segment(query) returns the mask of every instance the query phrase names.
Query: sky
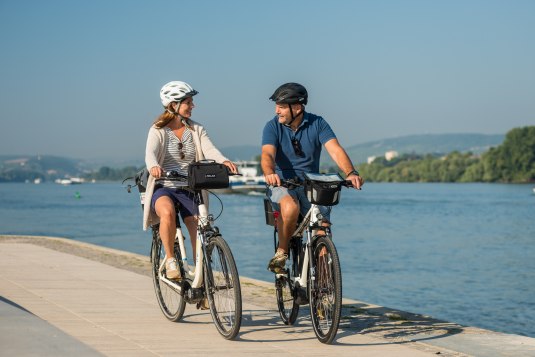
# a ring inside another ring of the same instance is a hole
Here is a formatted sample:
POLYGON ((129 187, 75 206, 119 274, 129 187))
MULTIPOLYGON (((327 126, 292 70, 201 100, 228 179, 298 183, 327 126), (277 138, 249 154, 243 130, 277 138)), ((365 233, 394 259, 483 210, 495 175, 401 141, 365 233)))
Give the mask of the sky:
POLYGON ((267 1, 237 0, 160 1, 122 0, 0 0, 0 155, 57 155, 80 159, 143 160, 148 127, 163 110, 159 97, 160 87, 172 80, 186 81, 198 91, 192 118, 205 126, 213 142, 220 148, 239 145, 260 145, 262 128, 274 116, 274 104, 267 99, 279 85, 288 82, 299 82, 309 90, 309 101, 306 110, 325 117, 344 147, 376 140, 414 134, 439 133, 504 134, 512 128, 535 124, 535 0, 378 0, 358 1, 273 0, 267 1))

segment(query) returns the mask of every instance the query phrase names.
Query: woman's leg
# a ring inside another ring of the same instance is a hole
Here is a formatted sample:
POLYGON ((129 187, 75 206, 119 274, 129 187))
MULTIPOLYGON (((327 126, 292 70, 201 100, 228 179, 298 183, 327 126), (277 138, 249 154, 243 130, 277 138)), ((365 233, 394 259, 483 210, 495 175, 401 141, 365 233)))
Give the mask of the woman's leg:
POLYGON ((174 258, 174 241, 176 233, 176 216, 175 207, 173 201, 167 196, 162 196, 157 199, 154 206, 156 213, 160 219, 160 224, 159 231, 160 235, 166 254, 166 258, 174 258))

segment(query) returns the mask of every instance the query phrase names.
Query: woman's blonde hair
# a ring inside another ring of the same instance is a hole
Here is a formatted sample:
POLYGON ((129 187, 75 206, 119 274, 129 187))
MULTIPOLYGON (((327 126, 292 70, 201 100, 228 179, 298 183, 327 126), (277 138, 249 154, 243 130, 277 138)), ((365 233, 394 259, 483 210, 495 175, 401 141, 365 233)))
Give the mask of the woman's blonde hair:
MULTIPOLYGON (((157 117, 153 123, 153 124, 156 128, 160 129, 168 125, 170 121, 174 119, 179 114, 174 114, 170 112, 169 107, 171 105, 170 103, 167 109, 161 114, 157 117)), ((182 121, 187 128, 191 130, 193 130, 193 128, 191 124, 189 119, 183 118, 182 117, 182 121)))
POLYGON ((165 110, 164 112, 157 117, 153 124, 155 127, 159 129, 164 127, 168 125, 171 120, 175 117, 175 114, 170 113, 169 111, 165 110))

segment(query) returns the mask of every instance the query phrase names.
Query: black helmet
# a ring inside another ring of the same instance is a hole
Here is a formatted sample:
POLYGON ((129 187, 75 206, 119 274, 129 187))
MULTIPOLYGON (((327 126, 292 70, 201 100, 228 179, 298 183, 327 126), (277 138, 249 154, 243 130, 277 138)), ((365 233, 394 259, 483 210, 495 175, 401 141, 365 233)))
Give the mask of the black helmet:
POLYGON ((291 83, 282 84, 273 94, 269 99, 277 103, 290 104, 294 104, 299 103, 305 105, 307 104, 308 96, 307 89, 306 91, 305 87, 297 83, 291 83))

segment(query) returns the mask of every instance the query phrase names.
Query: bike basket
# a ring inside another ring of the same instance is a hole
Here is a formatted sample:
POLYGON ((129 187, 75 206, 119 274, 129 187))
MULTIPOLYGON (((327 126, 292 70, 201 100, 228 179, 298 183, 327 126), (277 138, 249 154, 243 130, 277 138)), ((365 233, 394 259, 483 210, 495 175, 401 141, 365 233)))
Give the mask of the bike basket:
POLYGON ((149 171, 145 168, 141 170, 134 176, 134 181, 140 193, 144 193, 146 190, 147 183, 149 175, 149 171))
POLYGON ((276 211, 274 211, 272 206, 271 201, 269 198, 265 197, 264 199, 264 203, 265 219, 267 225, 274 226, 275 224, 275 219, 276 221, 275 215, 276 211))
POLYGON ((343 181, 339 174, 315 174, 305 173, 305 180, 304 185, 307 198, 311 203, 324 206, 333 206, 338 204, 340 196, 341 185, 343 181))
POLYGON ((188 185, 192 190, 207 189, 212 189, 229 188, 229 178, 228 171, 225 165, 213 162, 214 161, 199 161, 189 165, 188 170, 188 185))

